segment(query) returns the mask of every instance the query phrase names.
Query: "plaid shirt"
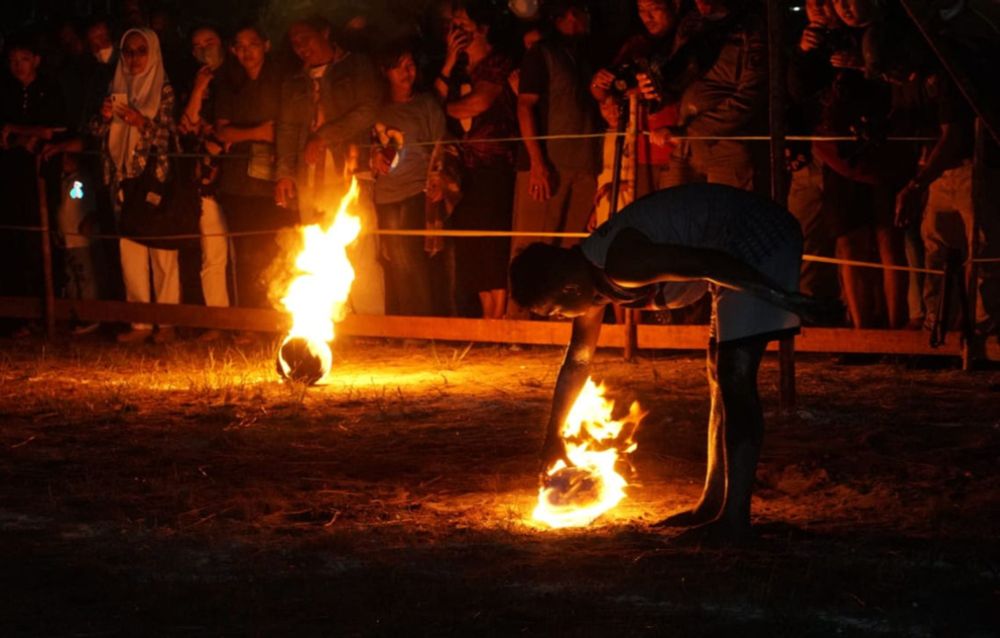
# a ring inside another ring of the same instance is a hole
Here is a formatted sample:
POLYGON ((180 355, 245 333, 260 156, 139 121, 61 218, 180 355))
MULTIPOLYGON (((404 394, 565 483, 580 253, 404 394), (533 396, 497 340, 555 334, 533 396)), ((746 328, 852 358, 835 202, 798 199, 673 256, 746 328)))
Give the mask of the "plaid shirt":
POLYGON ((104 179, 106 185, 117 184, 122 180, 139 176, 145 170, 148 158, 153 148, 157 151, 156 177, 162 182, 166 181, 169 169, 169 161, 165 153, 172 152, 171 141, 174 131, 174 112, 175 98, 173 89, 169 83, 163 83, 159 111, 148 126, 141 133, 141 137, 136 147, 134 155, 126 162, 124 174, 118 176, 116 166, 110 154, 108 146, 109 140, 110 122, 103 119, 99 112, 90 122, 90 134, 101 140, 104 164, 104 179))

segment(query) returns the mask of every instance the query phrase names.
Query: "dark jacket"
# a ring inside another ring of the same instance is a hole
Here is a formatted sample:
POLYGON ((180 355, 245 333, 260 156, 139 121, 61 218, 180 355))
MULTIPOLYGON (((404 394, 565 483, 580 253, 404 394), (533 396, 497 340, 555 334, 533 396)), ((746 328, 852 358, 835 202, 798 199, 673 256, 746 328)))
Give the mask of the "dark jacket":
MULTIPOLYGON (((320 99, 325 122, 315 133, 327 146, 338 164, 342 163, 351 144, 363 147, 368 145, 370 128, 374 123, 376 110, 381 101, 382 87, 379 73, 368 57, 359 53, 350 53, 338 62, 330 64, 321 80, 320 99)), ((286 80, 282 87, 281 108, 276 128, 277 178, 288 177, 299 180, 305 167, 300 158, 310 136, 314 113, 313 82, 305 69, 286 80)), ((359 166, 368 166, 367 152, 362 152, 358 162, 359 166)))
POLYGON ((693 57, 700 68, 700 74, 683 88, 680 99, 679 125, 685 134, 695 136, 723 136, 743 133, 762 111, 767 98, 767 60, 763 22, 752 14, 736 15, 716 21, 705 20, 695 12, 679 26, 677 55, 693 57))

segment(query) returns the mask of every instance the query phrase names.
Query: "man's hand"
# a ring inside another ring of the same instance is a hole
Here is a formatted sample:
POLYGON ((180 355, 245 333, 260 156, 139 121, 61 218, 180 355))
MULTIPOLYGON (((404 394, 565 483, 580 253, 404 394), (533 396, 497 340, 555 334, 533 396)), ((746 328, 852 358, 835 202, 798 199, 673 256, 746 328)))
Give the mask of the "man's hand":
POLYGON ((102 103, 100 111, 101 116, 104 121, 110 121, 114 113, 113 103, 111 98, 107 96, 102 103))
POLYGON ((669 130, 667 127, 663 127, 650 131, 649 134, 650 142, 656 146, 663 147, 670 143, 671 139, 671 135, 669 130))
POLYGON ((920 218, 925 202, 926 190, 916 182, 911 180, 896 196, 895 205, 895 225, 900 228, 904 228, 920 218))
POLYGON ((592 93, 596 93, 603 94, 609 91, 615 79, 615 77, 613 73, 607 69, 600 69, 594 75, 590 86, 592 93))
POLYGON ((471 36, 463 29, 452 26, 447 35, 447 45, 446 56, 442 71, 443 75, 449 75, 457 62, 459 54, 467 48, 471 42, 471 36))
POLYGON ((376 175, 385 175, 392 169, 392 163, 383 152, 377 150, 371 153, 371 168, 376 175))
POLYGON ((56 156, 64 152, 65 148, 65 144, 59 143, 47 143, 43 145, 40 153, 40 157, 43 162, 46 162, 56 156))
POLYGON ((115 110, 115 114, 130 126, 143 129, 148 125, 148 119, 140 112, 130 106, 124 105, 119 105, 115 110))
POLYGON ((810 25, 803 30, 800 40, 799 47, 802 52, 809 52, 817 49, 822 45, 824 38, 821 28, 810 25))
POLYGON ((660 101, 662 96, 658 92, 652 79, 647 73, 637 73, 636 76, 641 97, 647 101, 655 102, 660 101))
POLYGON ((313 137, 308 140, 304 150, 304 160, 309 165, 314 165, 318 163, 322 154, 325 150, 325 144, 318 137, 313 137))
POLYGON ((199 94, 204 94, 214 77, 214 71, 210 66, 204 66, 196 73, 192 89, 192 93, 199 94))
POLYGON ((280 179, 276 182, 275 189, 275 201, 278 206, 285 208, 289 207, 296 197, 296 186, 293 179, 285 177, 280 179))
POLYGON ((864 70, 864 62, 857 54, 851 51, 840 51, 831 55, 830 60, 830 64, 835 68, 859 70, 864 70))
POLYGON ((529 174, 529 191, 532 198, 537 201, 547 201, 552 195, 552 175, 545 161, 538 161, 532 162, 529 174))

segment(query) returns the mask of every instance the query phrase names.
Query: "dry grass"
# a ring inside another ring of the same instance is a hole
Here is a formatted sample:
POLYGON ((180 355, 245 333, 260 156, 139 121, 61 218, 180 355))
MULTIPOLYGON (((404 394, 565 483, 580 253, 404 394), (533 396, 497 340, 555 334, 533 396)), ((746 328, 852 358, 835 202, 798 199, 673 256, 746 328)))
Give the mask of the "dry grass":
POLYGON ((493 346, 386 344, 370 341, 338 344, 336 371, 323 388, 281 383, 274 374, 273 343, 245 349, 185 343, 129 349, 101 343, 69 346, 0 342, 0 580, 6 593, 1 609, 10 634, 196 633, 319 634, 495 634, 530 633, 592 635, 755 633, 801 635, 893 633, 990 635, 995 629, 1000 483, 994 467, 1000 451, 1000 376, 921 372, 885 365, 851 369, 808 358, 799 365, 800 412, 792 419, 775 415, 776 366, 767 361, 761 377, 770 422, 755 504, 760 541, 737 551, 681 546, 648 524, 691 502, 699 491, 707 404, 701 357, 670 355, 625 365, 615 353, 602 354, 595 371, 622 405, 637 397, 650 414, 639 435, 636 483, 627 502, 593 529, 561 532, 539 530, 526 519, 533 504, 535 459, 560 353, 548 348, 517 353, 493 346))

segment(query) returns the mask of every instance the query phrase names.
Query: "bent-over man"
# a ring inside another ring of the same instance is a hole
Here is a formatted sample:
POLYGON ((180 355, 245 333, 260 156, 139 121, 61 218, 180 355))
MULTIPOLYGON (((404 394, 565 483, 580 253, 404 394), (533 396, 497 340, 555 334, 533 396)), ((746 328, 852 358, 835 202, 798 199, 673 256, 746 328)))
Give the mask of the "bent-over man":
POLYGON ((571 342, 557 380, 543 455, 545 467, 565 454, 558 432, 589 373, 607 303, 646 309, 679 308, 693 303, 709 292, 712 296, 711 335, 708 350, 708 375, 711 398, 706 481, 701 499, 692 509, 667 518, 660 524, 674 526, 704 526, 704 533, 725 540, 738 540, 749 533, 751 492, 763 434, 763 415, 757 391, 757 371, 768 341, 798 332, 801 315, 813 318, 833 310, 828 304, 797 293, 802 247, 801 229, 789 212, 773 202, 737 188, 716 184, 690 184, 655 192, 627 206, 575 248, 560 248, 542 243, 529 245, 511 264, 512 295, 518 303, 542 315, 573 317, 571 342))

